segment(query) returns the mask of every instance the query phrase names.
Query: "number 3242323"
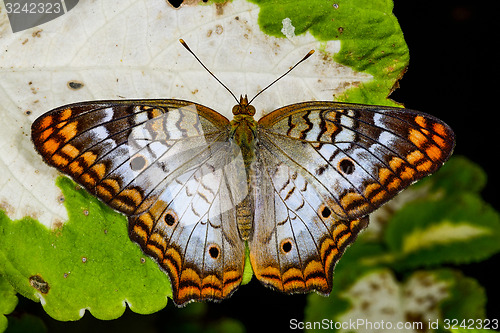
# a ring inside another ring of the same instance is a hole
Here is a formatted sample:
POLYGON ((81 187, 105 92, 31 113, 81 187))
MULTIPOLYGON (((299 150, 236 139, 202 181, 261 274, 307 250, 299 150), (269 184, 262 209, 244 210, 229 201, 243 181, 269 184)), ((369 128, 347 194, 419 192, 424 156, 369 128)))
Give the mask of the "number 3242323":
POLYGON ((56 14, 61 13, 62 9, 60 2, 49 3, 38 2, 40 3, 25 3, 23 4, 15 2, 11 3, 10 1, 5 3, 6 10, 8 14, 22 14, 20 13, 27 14, 52 14, 52 13, 56 14))
POLYGON ((456 329, 460 328, 467 329, 499 329, 499 319, 465 319, 460 321, 457 319, 444 319, 444 329, 456 329))

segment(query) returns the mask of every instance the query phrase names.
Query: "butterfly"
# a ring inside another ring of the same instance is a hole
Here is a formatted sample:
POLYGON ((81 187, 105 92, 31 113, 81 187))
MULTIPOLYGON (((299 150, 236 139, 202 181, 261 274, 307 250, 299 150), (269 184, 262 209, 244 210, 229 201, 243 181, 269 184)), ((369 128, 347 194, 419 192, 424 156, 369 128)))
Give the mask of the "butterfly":
POLYGON ((452 154, 455 140, 453 130, 442 121, 425 113, 402 108, 321 101, 310 101, 281 107, 256 121, 253 116, 256 110, 244 95, 233 108, 232 120, 203 105, 178 99, 89 101, 59 107, 40 116, 32 125, 32 142, 45 162, 69 176, 105 203, 128 217, 129 236, 166 271, 171 282, 174 302, 180 306, 192 301, 221 300, 230 296, 242 282, 247 248, 254 275, 265 285, 286 293, 303 293, 314 291, 327 296, 331 291, 334 265, 368 222, 368 215, 412 183, 436 171, 452 154))

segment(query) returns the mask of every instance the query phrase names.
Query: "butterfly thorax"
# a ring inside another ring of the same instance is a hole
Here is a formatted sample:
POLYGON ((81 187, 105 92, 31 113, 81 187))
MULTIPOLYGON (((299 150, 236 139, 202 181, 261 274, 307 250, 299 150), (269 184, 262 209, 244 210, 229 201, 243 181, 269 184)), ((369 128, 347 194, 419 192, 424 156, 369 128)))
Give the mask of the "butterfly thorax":
POLYGON ((247 97, 240 97, 240 104, 236 105, 233 109, 234 118, 231 122, 230 138, 239 146, 244 162, 248 187, 248 194, 243 201, 237 204, 236 208, 238 229, 242 239, 249 239, 253 225, 254 212, 253 195, 253 184, 254 174, 255 152, 256 148, 255 143, 256 131, 257 123, 253 117, 255 113, 255 108, 248 104, 247 97))

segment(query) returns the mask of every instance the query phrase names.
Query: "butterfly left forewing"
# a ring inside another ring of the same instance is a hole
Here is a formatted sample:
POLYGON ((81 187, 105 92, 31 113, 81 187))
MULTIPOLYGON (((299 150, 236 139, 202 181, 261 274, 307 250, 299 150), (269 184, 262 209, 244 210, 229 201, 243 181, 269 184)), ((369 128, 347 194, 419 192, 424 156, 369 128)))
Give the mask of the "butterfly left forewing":
MULTIPOLYGON (((200 142, 214 141, 227 126, 228 122, 223 116, 204 117, 205 113, 215 112, 202 106, 179 100, 152 100, 138 101, 103 101, 79 103, 60 107, 42 115, 32 124, 32 140, 37 150, 46 162, 72 177, 77 182, 114 208, 126 214, 134 213, 134 203, 139 203, 140 192, 149 189, 136 187, 133 182, 141 172, 151 165, 165 170, 174 169, 177 160, 167 160, 163 157, 183 145, 195 147, 200 142), (169 137, 151 137, 152 133, 169 133, 169 137)), ((177 158, 190 158, 186 155, 177 154, 177 158)))
POLYGON ((238 287, 243 273, 244 259, 244 243, 239 239, 234 214, 234 204, 226 201, 229 196, 235 201, 240 199, 235 191, 228 193, 228 188, 241 181, 228 175, 227 163, 234 168, 233 174, 243 174, 238 150, 228 141, 229 121, 218 113, 201 105, 179 100, 134 100, 128 101, 103 101, 79 103, 60 107, 41 116, 32 124, 32 139, 36 148, 46 162, 68 175, 108 205, 128 216, 130 238, 135 241, 167 271, 171 281, 175 303, 180 305, 192 300, 224 299, 238 287))

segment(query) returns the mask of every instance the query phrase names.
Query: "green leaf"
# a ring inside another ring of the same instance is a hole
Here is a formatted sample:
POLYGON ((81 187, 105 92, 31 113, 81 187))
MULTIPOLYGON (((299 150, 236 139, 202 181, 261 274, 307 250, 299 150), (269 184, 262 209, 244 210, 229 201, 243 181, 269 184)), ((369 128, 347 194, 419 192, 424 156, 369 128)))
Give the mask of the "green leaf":
POLYGON ((96 317, 102 319, 111 319, 119 317, 125 309, 127 303, 134 312, 146 314, 154 312, 164 307, 171 292, 167 276, 159 269, 157 264, 142 253, 139 247, 128 239, 127 223, 124 216, 115 212, 77 186, 67 178, 59 178, 57 183, 63 192, 70 220, 58 229, 50 230, 29 217, 13 222, 4 214, 0 212, 0 273, 8 279, 19 293, 28 298, 41 301, 47 313, 55 319, 64 320, 78 320, 87 308, 96 317))
POLYGON ((6 279, 0 274, 0 332, 4 332, 8 325, 7 317, 6 316, 14 310, 18 302, 18 297, 17 299, 16 293, 14 289, 6 279))
POLYGON ((400 267, 416 267, 447 263, 461 264, 485 259, 500 250, 500 216, 492 207, 485 203, 476 195, 465 193, 459 195, 449 196, 437 201, 430 199, 410 203, 395 214, 387 228, 386 241, 391 252, 396 255, 400 267))
POLYGON ((282 23, 284 19, 289 19, 295 28, 295 34, 299 35, 308 31, 319 40, 325 41, 332 40, 341 40, 341 50, 333 56, 333 60, 339 63, 350 67, 357 71, 371 74, 375 78, 367 83, 360 83, 340 96, 336 96, 337 100, 384 105, 394 105, 387 97, 393 90, 397 80, 402 76, 408 64, 409 58, 409 52, 400 27, 396 17, 392 14, 393 4, 391 0, 372 1, 368 0, 340 0, 331 2, 319 0, 302 0, 291 2, 272 0, 251 0, 262 8, 259 14, 259 23, 265 33, 273 36, 282 37, 282 23))

